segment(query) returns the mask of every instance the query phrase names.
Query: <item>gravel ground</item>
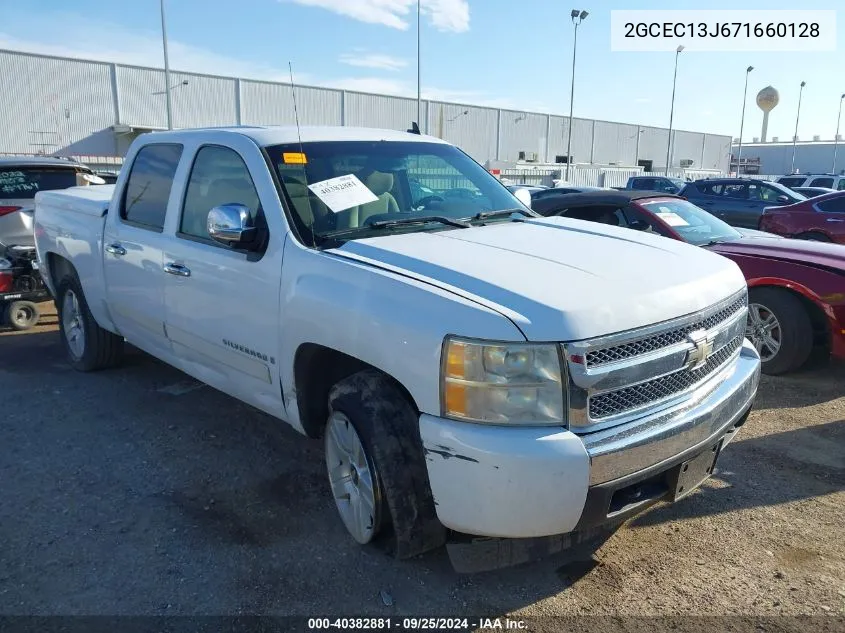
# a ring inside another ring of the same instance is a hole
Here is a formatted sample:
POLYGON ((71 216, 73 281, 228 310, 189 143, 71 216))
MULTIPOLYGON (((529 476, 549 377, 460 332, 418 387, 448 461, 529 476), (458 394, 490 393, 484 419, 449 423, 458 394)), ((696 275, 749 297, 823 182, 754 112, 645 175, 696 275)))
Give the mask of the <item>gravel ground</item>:
POLYGON ((0 614, 13 615, 227 615, 250 614, 296 615, 335 614, 384 616, 469 614, 666 616, 699 615, 821 615, 825 623, 842 625, 845 603, 845 363, 786 377, 764 377, 754 413, 720 460, 720 473, 701 490, 675 505, 660 505, 624 525, 586 562, 558 556, 534 564, 472 576, 456 575, 443 551, 401 563, 352 542, 337 518, 324 473, 321 443, 307 440, 270 418, 141 353, 133 351, 121 369, 85 375, 74 372, 66 363, 51 314, 35 332, 0 334, 0 387, 4 411, 0 420, 0 614), (379 592, 389 594, 393 604, 386 606, 379 592))

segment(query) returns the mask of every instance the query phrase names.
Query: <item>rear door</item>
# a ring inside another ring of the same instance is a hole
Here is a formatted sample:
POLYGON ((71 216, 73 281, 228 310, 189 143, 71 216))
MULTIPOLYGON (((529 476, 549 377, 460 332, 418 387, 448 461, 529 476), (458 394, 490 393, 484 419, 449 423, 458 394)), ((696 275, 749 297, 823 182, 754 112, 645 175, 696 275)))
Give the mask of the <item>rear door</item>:
POLYGON ((154 355, 168 354, 170 347, 165 335, 163 295, 165 274, 162 269, 162 250, 166 241, 163 229, 168 208, 176 203, 171 199, 174 179, 183 149, 182 145, 173 143, 151 143, 140 148, 132 163, 127 183, 123 190, 117 211, 110 209, 104 233, 103 256, 105 278, 111 316, 123 336, 133 344, 154 355))
POLYGON ((813 206, 817 208, 820 221, 818 223, 823 231, 836 242, 845 244, 845 194, 838 197, 820 202, 813 206))
POLYGON ((749 200, 749 183, 737 182, 726 182, 723 186, 722 198, 716 206, 714 214, 721 219, 731 225, 750 228, 756 228, 756 222, 749 219, 754 216, 754 209, 758 206, 756 202, 749 200))
POLYGON ((168 225, 169 238, 164 253, 164 288, 166 329, 179 367, 199 379, 274 415, 279 415, 283 408, 280 388, 278 355, 281 322, 279 314, 283 243, 282 212, 278 196, 266 164, 257 146, 248 138, 228 136, 223 144, 207 144, 191 149, 190 170, 173 224, 168 225), (253 252, 234 250, 210 239, 207 228, 207 217, 212 208, 226 204, 240 204, 246 206, 255 225, 262 228, 262 242, 253 252))

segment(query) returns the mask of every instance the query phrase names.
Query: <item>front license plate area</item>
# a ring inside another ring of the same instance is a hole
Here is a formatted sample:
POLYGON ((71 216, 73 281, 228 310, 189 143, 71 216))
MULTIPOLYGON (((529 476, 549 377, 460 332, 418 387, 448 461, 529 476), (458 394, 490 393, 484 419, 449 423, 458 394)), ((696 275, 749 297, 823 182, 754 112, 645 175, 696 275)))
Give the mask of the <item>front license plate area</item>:
POLYGON ((669 484, 672 491, 671 501, 678 501, 699 487, 713 472, 717 460, 721 451, 723 441, 720 440, 697 455, 679 465, 669 477, 669 484))

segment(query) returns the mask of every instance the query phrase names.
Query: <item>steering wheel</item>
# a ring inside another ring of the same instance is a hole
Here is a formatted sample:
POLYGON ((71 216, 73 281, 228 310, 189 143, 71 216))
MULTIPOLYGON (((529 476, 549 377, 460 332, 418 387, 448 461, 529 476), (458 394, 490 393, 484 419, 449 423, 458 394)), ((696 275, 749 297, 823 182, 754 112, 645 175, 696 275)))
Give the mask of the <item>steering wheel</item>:
POLYGON ((431 202, 445 202, 445 199, 443 197, 436 195, 431 195, 422 198, 418 201, 417 201, 415 206, 424 208, 428 206, 431 202))

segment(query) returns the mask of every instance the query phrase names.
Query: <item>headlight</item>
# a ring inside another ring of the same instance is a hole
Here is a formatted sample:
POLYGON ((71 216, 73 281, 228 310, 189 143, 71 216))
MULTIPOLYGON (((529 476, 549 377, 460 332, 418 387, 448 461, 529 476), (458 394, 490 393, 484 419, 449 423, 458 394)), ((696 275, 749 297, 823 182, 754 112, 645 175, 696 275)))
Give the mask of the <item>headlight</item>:
POLYGON ((444 417, 488 424, 564 425, 564 395, 558 346, 552 344, 494 343, 447 337, 444 345, 441 378, 442 413, 444 417))

